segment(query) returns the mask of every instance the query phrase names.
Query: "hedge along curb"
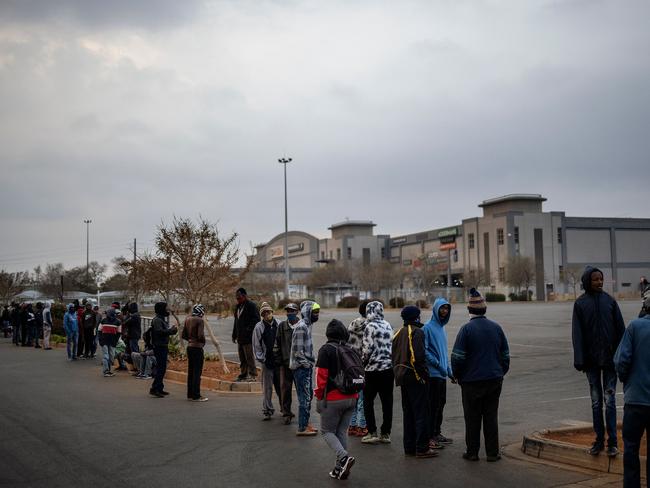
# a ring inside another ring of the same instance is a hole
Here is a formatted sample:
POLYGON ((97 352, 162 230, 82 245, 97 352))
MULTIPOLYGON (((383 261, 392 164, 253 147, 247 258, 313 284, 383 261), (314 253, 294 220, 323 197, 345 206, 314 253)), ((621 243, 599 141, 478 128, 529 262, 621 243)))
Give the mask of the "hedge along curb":
MULTIPOLYGON (((234 382, 205 376, 201 376, 201 388, 222 393, 249 393, 260 394, 262 391, 262 386, 260 382, 234 382)), ((187 384, 187 373, 168 369, 166 372, 165 378, 172 382, 183 384, 187 384)), ((226 360, 231 367, 239 367, 238 363, 226 360)))
MULTIPOLYGON (((546 438, 545 435, 570 432, 583 433, 590 433, 594 431, 592 427, 577 428, 572 426, 567 428, 547 429, 524 436, 521 448, 522 452, 529 456, 548 461, 575 466, 606 473, 623 475, 623 457, 622 453, 615 457, 610 458, 603 452, 597 456, 589 455, 587 447, 546 438)), ((641 466, 645 467, 646 457, 640 456, 641 466)))

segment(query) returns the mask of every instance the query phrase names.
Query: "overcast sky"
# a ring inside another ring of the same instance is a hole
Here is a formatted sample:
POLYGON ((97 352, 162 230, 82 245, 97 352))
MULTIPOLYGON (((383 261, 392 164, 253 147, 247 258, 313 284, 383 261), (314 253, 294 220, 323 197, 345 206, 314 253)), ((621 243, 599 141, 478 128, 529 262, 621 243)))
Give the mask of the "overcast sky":
POLYGON ((289 228, 327 237, 329 225, 347 218, 375 220, 377 233, 398 234, 452 225, 480 213, 479 201, 508 193, 540 193, 548 198, 544 210, 564 211, 571 216, 647 217, 650 174, 650 2, 618 0, 273 1, 83 0, 3 0, 0 4, 0 269, 19 270, 62 260, 68 266, 85 263, 85 218, 92 218, 90 259, 105 262, 124 253, 135 236, 142 247, 151 244, 156 225, 174 215, 217 220, 223 233, 238 231, 243 251, 284 231, 282 155, 289 157, 289 228))

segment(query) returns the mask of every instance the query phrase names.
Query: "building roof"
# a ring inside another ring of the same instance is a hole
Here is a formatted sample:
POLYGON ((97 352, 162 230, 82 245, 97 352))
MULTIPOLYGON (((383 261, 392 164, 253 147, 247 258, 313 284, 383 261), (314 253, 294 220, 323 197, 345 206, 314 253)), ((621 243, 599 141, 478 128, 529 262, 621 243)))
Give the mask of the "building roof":
POLYGON ((333 224, 327 230, 332 230, 338 228, 351 226, 373 227, 377 225, 371 221, 359 220, 348 220, 333 224))
POLYGON ((506 202, 523 201, 530 201, 543 202, 548 200, 539 194, 510 194, 502 196, 493 198, 485 200, 480 204, 478 206, 483 208, 484 207, 506 202))

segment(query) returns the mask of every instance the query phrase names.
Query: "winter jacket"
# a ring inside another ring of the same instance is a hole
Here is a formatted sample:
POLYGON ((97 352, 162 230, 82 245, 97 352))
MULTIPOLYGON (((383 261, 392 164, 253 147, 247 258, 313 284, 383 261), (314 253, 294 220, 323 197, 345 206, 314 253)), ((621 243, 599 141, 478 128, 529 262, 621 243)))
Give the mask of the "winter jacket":
POLYGON ((375 301, 369 303, 366 308, 367 322, 364 331, 362 346, 362 360, 365 371, 382 371, 390 369, 393 367, 391 356, 393 332, 391 325, 384 318, 384 309, 381 302, 375 301))
POLYGON ((615 354, 614 362, 618 376, 624 386, 624 398, 625 404, 634 404, 650 406, 650 353, 650 315, 632 321, 626 330, 615 354))
POLYGON ((346 344, 349 338, 349 334, 344 325, 339 320, 332 320, 328 325, 326 331, 327 343, 320 347, 316 364, 316 387, 314 391, 314 396, 319 400, 323 400, 327 391, 326 397, 327 401, 334 401, 358 398, 358 393, 346 394, 337 389, 335 382, 333 380, 339 372, 339 362, 337 346, 341 344, 346 344))
POLYGON ((509 371, 510 359, 508 342, 500 325, 482 316, 471 318, 469 322, 462 326, 456 338, 451 357, 452 369, 460 384, 465 383, 502 378, 509 371))
POLYGON ((596 368, 613 367, 613 357, 625 330, 625 324, 620 310, 616 301, 608 293, 591 290, 591 274, 599 269, 588 266, 582 276, 582 282, 585 293, 574 302, 572 324, 572 335, 574 354, 574 367, 581 372, 596 368))
POLYGON ((91 330, 95 328, 96 322, 96 316, 95 318, 96 313, 91 309, 85 309, 82 315, 82 321, 81 323, 83 328, 91 330))
POLYGON ((71 303, 68 307, 68 311, 64 315, 63 324, 66 335, 70 335, 74 333, 78 332, 78 327, 76 311, 75 312, 74 307, 71 303))
POLYGON ((366 317, 358 317, 351 322, 348 327, 349 336, 348 345, 350 347, 361 355, 362 351, 363 336, 365 328, 367 321, 366 317))
POLYGON ((243 345, 252 343, 252 336, 254 327, 260 320, 260 315, 257 305, 252 301, 247 299, 242 304, 237 306, 233 311, 234 317, 232 336, 233 341, 243 345))
POLYGON ((205 323, 204 318, 197 316, 186 317, 184 324, 182 334, 182 338, 188 342, 188 347, 203 348, 206 342, 205 335, 205 323))
POLYGON ((402 386, 406 384, 424 384, 428 376, 425 351, 425 337, 422 328, 422 324, 415 322, 406 322, 403 327, 396 332, 392 340, 392 365, 394 373, 396 386, 402 386))
POLYGON ((106 312, 106 317, 102 319, 98 328, 99 336, 99 344, 102 346, 109 346, 116 347, 122 331, 121 323, 116 314, 115 309, 109 308, 106 312))
POLYGON ((425 337, 425 352, 429 377, 443 379, 447 377, 453 377, 452 371, 448 359, 448 351, 447 347, 448 339, 445 327, 449 320, 451 315, 451 310, 445 319, 441 320, 439 314, 440 308, 445 305, 449 305, 448 301, 443 298, 437 298, 434 303, 433 308, 433 314, 431 320, 424 325, 422 329, 425 337))
POLYGON ((276 353, 276 359, 279 364, 284 367, 289 368, 291 352, 291 346, 293 331, 297 323, 292 325, 286 320, 279 323, 276 338, 276 345, 274 350, 276 353))
POLYGON ((129 316, 124 322, 123 326, 126 332, 128 339, 133 340, 139 340, 141 336, 141 318, 138 312, 138 308, 136 303, 129 303, 129 316))
POLYGON ((256 360, 270 368, 275 367, 275 357, 273 353, 273 345, 275 345, 278 328, 278 323, 274 317, 270 323, 268 323, 263 320, 257 323, 253 331, 252 342, 253 349, 256 360))
POLYGON ((44 326, 48 326, 51 327, 52 325, 52 320, 51 309, 48 303, 44 309, 42 313, 44 326))
POLYGON ((294 326, 291 343, 290 369, 295 370, 299 368, 312 368, 315 363, 312 336, 312 324, 311 319, 312 309, 315 302, 311 301, 304 301, 301 305, 301 311, 302 319, 294 326))

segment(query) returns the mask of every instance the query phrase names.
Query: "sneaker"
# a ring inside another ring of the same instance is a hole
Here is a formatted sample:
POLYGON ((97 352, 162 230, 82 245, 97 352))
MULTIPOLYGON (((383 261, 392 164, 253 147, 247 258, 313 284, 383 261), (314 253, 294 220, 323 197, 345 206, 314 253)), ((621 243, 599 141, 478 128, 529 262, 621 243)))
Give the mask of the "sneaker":
POLYGON ((357 432, 356 436, 361 437, 363 437, 367 435, 368 433, 368 429, 364 427, 359 427, 357 432))
POLYGON ((317 435, 317 432, 314 430, 310 430, 306 429, 302 431, 297 431, 296 435, 299 436, 313 436, 317 435))
POLYGON ((374 433, 369 433, 362 438, 361 441, 364 444, 378 444, 380 441, 379 437, 378 437, 376 432, 374 433))
POLYGON ((334 479, 339 479, 339 476, 341 472, 341 469, 338 463, 337 463, 335 467, 329 472, 329 476, 334 479))
POLYGON ((41 347, 40 345, 35 345, 34 347, 38 349, 42 348, 41 347))
POLYGON ((340 471, 338 479, 343 480, 347 479, 349 475, 351 469, 355 462, 355 458, 349 455, 340 460, 340 471))
POLYGON ((318 429, 313 426, 310 424, 308 424, 306 428, 306 430, 313 432, 318 433, 318 429))
POLYGON ((436 457, 439 455, 438 451, 433 450, 431 449, 426 450, 428 451, 420 452, 416 453, 415 457, 419 459, 436 457))
POLYGON ((263 416, 263 421, 267 421, 271 420, 272 415, 269 413, 265 413, 263 416))
POLYGON ((150 390, 149 394, 157 398, 164 398, 165 396, 160 392, 156 391, 152 391, 150 390))
POLYGON ((599 455, 600 452, 604 450, 604 444, 597 441, 592 444, 592 447, 588 450, 588 454, 595 456, 599 455))
POLYGON ((141 376, 137 376, 136 379, 143 380, 148 380, 152 379, 152 376, 142 375, 141 376))
POLYGON ((473 454, 468 452, 464 452, 462 456, 463 459, 470 461, 479 461, 479 458, 477 454, 473 454))
POLYGON ((284 417, 283 418, 283 424, 286 425, 290 425, 292 417, 293 416, 286 416, 284 417))
POLYGON ((435 440, 440 444, 446 445, 451 444, 453 443, 453 439, 447 437, 441 434, 437 434, 439 435, 435 436, 435 440))
POLYGON ((249 382, 256 382, 258 381, 257 376, 247 376, 244 381, 249 382))
POLYGON ((52 350, 52 348, 51 347, 48 347, 44 348, 44 350, 52 350))
POLYGON ((492 455, 487 455, 486 458, 487 462, 496 462, 500 460, 502 458, 500 454, 496 454, 498 455, 490 456, 492 455))
POLYGON ((617 446, 609 446, 606 451, 607 456, 612 458, 617 456, 619 453, 617 446))
POLYGON ((165 396, 169 395, 170 393, 166 391, 163 390, 159 392, 161 393, 161 394, 165 396))
POLYGON ((381 434, 379 438, 379 442, 385 444, 389 444, 391 443, 390 434, 381 434))
POLYGON ((103 374, 104 377, 114 377, 115 375, 115 373, 108 371, 103 374))
POLYGON ((444 446, 436 440, 435 439, 431 439, 429 443, 429 449, 439 450, 444 449, 444 446))
POLYGON ((200 398, 195 398, 191 399, 191 401, 196 402, 204 402, 208 401, 208 398, 206 397, 198 397, 200 398))
POLYGON ((356 436, 359 429, 357 426, 350 426, 348 429, 348 436, 356 436))

